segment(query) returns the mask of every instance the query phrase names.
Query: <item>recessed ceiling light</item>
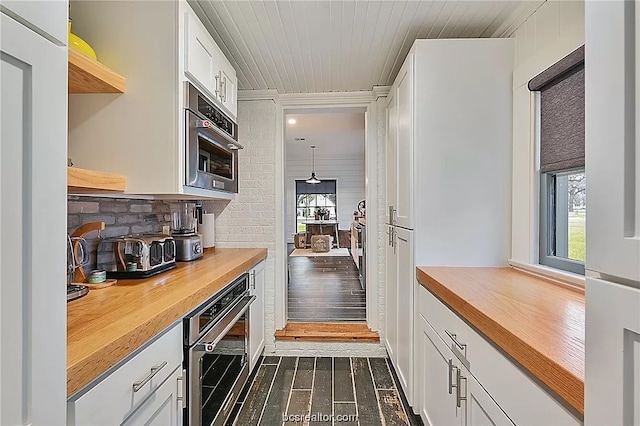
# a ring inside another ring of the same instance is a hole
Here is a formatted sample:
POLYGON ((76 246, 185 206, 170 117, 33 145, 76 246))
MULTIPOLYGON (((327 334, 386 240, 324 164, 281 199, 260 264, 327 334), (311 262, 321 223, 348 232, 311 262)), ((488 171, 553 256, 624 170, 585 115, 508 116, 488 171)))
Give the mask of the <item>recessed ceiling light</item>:
POLYGON ((289 118, 288 120, 288 124, 296 124, 297 120, 294 118, 289 118))

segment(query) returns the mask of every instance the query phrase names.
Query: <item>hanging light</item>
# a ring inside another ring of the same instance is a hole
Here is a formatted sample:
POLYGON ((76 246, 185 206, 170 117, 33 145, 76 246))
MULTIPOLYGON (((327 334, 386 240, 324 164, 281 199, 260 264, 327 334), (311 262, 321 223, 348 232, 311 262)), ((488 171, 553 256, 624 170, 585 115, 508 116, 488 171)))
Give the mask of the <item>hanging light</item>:
POLYGON ((321 182, 320 180, 316 178, 315 171, 315 150, 316 146, 315 145, 311 145, 312 155, 312 168, 311 177, 305 181, 307 182, 305 183, 312 184, 317 184, 321 182))

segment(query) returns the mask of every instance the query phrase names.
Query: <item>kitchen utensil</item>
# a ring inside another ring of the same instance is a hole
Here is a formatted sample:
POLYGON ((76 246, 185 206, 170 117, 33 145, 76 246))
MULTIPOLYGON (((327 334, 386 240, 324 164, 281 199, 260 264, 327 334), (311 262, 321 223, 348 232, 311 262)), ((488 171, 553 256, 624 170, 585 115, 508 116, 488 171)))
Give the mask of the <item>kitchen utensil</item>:
POLYGON ((99 242, 97 253, 97 268, 107 271, 107 278, 125 279, 146 278, 176 267, 175 258, 176 248, 174 239, 170 236, 158 234, 142 234, 103 239, 99 242))
POLYGON ((106 271, 102 270, 95 270, 90 272, 88 278, 88 282, 92 284, 96 284, 104 282, 106 279, 106 271))
MULTIPOLYGON (((72 238, 78 237, 79 238, 85 238, 86 235, 91 232, 96 231, 98 232, 98 237, 100 237, 100 232, 105 229, 105 222, 89 222, 78 227, 71 235, 72 238)), ((72 278, 73 281, 78 282, 83 282, 87 281, 87 277, 84 272, 84 268, 76 268, 76 272, 72 278)), ((89 250, 86 250, 88 255, 89 250)))
POLYGON ((78 36, 72 33, 71 30, 72 23, 69 19, 68 26, 68 40, 69 46, 74 48, 92 59, 97 61, 97 56, 94 50, 88 43, 78 36))
POLYGON ((200 235, 193 234, 191 235, 174 235, 176 246, 176 261, 190 261, 198 259, 203 256, 202 244, 200 235))
POLYGON ((194 235, 196 228, 196 204, 192 202, 171 203, 171 231, 172 235, 194 235))

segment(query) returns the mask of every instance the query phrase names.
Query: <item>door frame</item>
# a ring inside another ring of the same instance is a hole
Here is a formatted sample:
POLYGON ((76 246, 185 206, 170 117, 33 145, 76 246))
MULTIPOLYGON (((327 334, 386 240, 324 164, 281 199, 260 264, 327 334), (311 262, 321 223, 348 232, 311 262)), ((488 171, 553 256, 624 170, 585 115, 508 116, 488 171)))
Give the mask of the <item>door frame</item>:
MULTIPOLYGON (((366 250, 369 256, 377 258, 378 210, 378 145, 378 111, 377 98, 387 95, 388 88, 364 92, 301 94, 274 95, 277 109, 276 118, 276 177, 275 200, 276 204, 275 297, 275 330, 284 328, 287 323, 287 293, 288 289, 287 270, 287 239, 285 235, 286 200, 285 187, 285 116, 289 111, 353 108, 361 108, 365 114, 365 196, 367 204, 367 211, 375 213, 367 215, 366 240, 366 250)), ((370 330, 379 331, 378 287, 377 262, 367 261, 366 266, 366 320, 370 330)))

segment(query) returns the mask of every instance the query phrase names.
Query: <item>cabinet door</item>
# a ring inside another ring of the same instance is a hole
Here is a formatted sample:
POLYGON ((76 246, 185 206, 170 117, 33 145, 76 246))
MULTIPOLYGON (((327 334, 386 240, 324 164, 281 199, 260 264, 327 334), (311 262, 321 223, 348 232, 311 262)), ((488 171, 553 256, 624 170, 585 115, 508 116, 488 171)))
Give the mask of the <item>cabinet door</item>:
POLYGON ((230 115, 235 119, 237 115, 237 78, 235 69, 231 65, 226 58, 221 57, 220 64, 220 77, 221 79, 220 84, 221 100, 222 104, 227 110, 230 115))
POLYGON ((489 394, 471 374, 465 366, 460 366, 461 370, 460 391, 462 397, 467 399, 459 401, 464 411, 464 426, 493 426, 498 425, 513 426, 514 424, 500 407, 489 394))
POLYGON ((397 363, 396 368, 400 382, 410 405, 413 403, 413 358, 414 290, 416 283, 413 250, 413 231, 409 231, 402 228, 397 228, 397 308, 397 326, 398 338, 397 363))
POLYGON ((121 424, 124 426, 170 426, 182 424, 182 389, 183 371, 179 366, 169 377, 164 383, 160 385, 152 395, 121 424))
POLYGON ((585 385, 585 425, 613 424, 640 425, 640 290, 638 289, 607 282, 597 279, 587 278, 586 288, 585 385))
POLYGON ((417 336, 419 373, 417 378, 418 382, 417 386, 418 392, 417 403, 420 415, 425 425, 432 426, 446 426, 463 425, 463 412, 456 405, 456 390, 453 386, 455 382, 455 369, 459 367, 457 358, 444 343, 430 325, 422 316, 418 314, 418 322, 419 332, 417 336))
POLYGON ((188 11, 185 15, 185 48, 186 54, 185 73, 189 78, 212 98, 218 100, 220 74, 219 76, 220 55, 218 48, 209 34, 194 13, 188 11))
POLYGON ((2 6, 8 10, 11 15, 15 14, 23 20, 28 22, 41 33, 46 35, 49 39, 54 38, 57 45, 66 45, 68 36, 68 14, 69 2, 66 0, 33 0, 29 1, 19 0, 1 0, 2 6))
POLYGON ((251 305, 249 311, 250 322, 249 339, 250 369, 252 371, 256 363, 264 348, 265 340, 264 308, 265 264, 263 260, 250 271, 250 280, 251 294, 256 296, 256 300, 251 305))
MULTIPOLYGON (((66 393, 66 349, 65 345, 66 321, 66 214, 67 88, 67 48, 57 46, 5 14, 0 12, 0 200, 0 347, 0 424, 64 424, 66 393)), ((44 15, 60 4, 41 2, 38 13, 44 15)))
POLYGON ((637 122, 640 95, 635 86, 639 83, 636 65, 640 45, 629 38, 637 37, 640 8, 632 2, 585 2, 586 42, 586 58, 599 58, 589 62, 585 87, 586 102, 585 106, 586 164, 588 184, 588 209, 586 231, 589 239, 586 257, 586 269, 640 282, 640 240, 636 236, 640 221, 638 198, 640 197, 640 158, 633 153, 639 150, 637 122))
POLYGON ((396 233, 395 235, 396 228, 392 226, 387 226, 386 266, 386 292, 385 296, 386 306, 386 317, 385 338, 386 348, 393 365, 397 366, 397 347, 398 343, 397 312, 398 291, 397 286, 398 281, 397 270, 396 233))
POLYGON ((412 215, 413 203, 413 121, 413 64, 414 58, 413 54, 409 54, 397 78, 397 106, 398 110, 397 119, 397 138, 397 200, 396 225, 406 228, 413 229, 413 219, 412 215))
POLYGON ((387 133, 386 156, 386 193, 387 207, 385 212, 387 224, 393 224, 396 216, 397 202, 397 149, 398 133, 397 122, 398 118, 397 97, 396 95, 397 89, 394 85, 389 93, 389 99, 387 109, 387 133))

